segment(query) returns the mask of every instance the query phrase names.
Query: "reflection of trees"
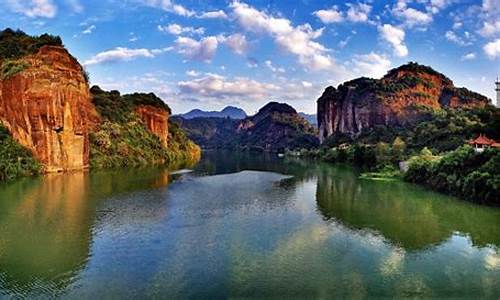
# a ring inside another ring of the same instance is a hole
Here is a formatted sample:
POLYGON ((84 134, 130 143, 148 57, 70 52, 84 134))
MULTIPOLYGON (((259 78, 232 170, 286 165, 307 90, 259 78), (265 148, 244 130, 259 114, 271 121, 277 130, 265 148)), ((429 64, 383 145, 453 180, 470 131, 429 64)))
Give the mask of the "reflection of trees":
POLYGON ((50 175, 35 179, 27 179, 0 186, 0 258, 0 288, 14 293, 43 294, 56 294, 62 292, 71 282, 74 277, 86 264, 90 254, 90 247, 92 240, 92 231, 96 223, 96 214, 106 213, 98 210, 107 206, 101 201, 115 194, 166 187, 171 179, 168 170, 160 168, 90 172, 90 173, 80 172, 50 175))
POLYGON ((319 210, 326 219, 335 219, 349 226, 360 229, 367 228, 374 229, 382 233, 385 237, 407 249, 417 249, 440 243, 449 238, 455 231, 470 235, 474 244, 482 246, 489 244, 500 246, 500 237, 498 230, 500 223, 500 211, 497 209, 475 205, 425 190, 415 186, 400 182, 384 182, 364 180, 358 180, 357 175, 348 170, 336 167, 324 166, 318 173, 317 202, 319 210))
POLYGON ((35 180, 27 180, 15 183, 0 191, 2 195, 0 221, 0 274, 3 274, 3 283, 7 289, 15 291, 37 289, 56 292, 67 285, 69 279, 84 266, 89 252, 93 212, 88 202, 89 180, 89 175, 81 172, 71 174, 48 176, 35 180))

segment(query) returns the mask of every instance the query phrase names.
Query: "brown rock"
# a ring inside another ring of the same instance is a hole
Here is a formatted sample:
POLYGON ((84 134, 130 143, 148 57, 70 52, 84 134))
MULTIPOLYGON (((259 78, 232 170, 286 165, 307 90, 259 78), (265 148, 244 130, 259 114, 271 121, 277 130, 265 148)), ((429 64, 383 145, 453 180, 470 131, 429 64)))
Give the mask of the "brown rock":
POLYGON ((321 142, 335 133, 343 133, 353 137, 359 134, 365 129, 379 125, 392 126, 414 121, 419 114, 419 107, 425 107, 434 109, 468 107, 484 107, 491 101, 487 98, 463 88, 456 88, 450 79, 428 67, 411 63, 392 70, 380 80, 365 78, 359 78, 340 85, 336 88, 329 86, 317 102, 319 137, 321 142))
POLYGON ((154 134, 159 137, 165 147, 169 146, 168 145, 168 121, 169 115, 168 111, 162 108, 149 105, 139 105, 135 107, 135 111, 139 116, 144 123, 147 129, 154 134))
POLYGON ((89 164, 89 140, 88 133, 90 128, 100 121, 90 100, 89 89, 81 65, 63 47, 43 46, 37 54, 21 58, 30 66, 24 70, 0 82, 0 120, 11 132, 14 138, 21 144, 31 150, 34 154, 44 165, 47 172, 70 170, 87 168, 89 164))

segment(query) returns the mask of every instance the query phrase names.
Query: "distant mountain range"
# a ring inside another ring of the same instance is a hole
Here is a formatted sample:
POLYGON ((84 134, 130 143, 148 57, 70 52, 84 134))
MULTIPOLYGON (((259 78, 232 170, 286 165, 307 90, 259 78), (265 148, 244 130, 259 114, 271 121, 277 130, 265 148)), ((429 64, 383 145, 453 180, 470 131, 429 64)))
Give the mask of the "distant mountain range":
POLYGON ((204 149, 215 149, 219 148, 228 149, 252 150, 276 152, 280 152, 289 149, 311 148, 318 146, 317 130, 308 122, 296 112, 294 108, 289 105, 284 103, 270 102, 260 109, 257 114, 238 120, 228 118, 206 117, 199 117, 190 119, 178 117, 171 118, 182 127, 188 136, 204 149))
POLYGON ((315 114, 307 114, 302 112, 298 112, 299 116, 300 116, 306 120, 312 125, 316 127, 317 127, 317 115, 315 114))
POLYGON ((235 107, 231 106, 226 106, 223 110, 219 111, 205 111, 198 109, 194 109, 184 114, 175 115, 178 117, 181 117, 185 119, 204 118, 228 118, 238 120, 247 118, 246 112, 240 108, 235 107))

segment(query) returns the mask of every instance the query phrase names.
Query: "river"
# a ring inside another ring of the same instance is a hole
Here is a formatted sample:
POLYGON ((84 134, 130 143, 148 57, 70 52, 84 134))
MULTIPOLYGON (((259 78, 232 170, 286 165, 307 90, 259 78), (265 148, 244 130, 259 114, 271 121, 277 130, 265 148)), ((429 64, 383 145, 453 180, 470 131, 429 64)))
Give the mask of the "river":
POLYGON ((475 205, 398 181, 373 181, 359 178, 355 170, 345 166, 278 158, 271 155, 259 155, 207 152, 191 172, 157 168, 71 173, 24 179, 0 185, 0 297, 49 297, 89 299, 102 298, 203 298, 278 297, 282 298, 377 297, 500 297, 500 209, 475 205))

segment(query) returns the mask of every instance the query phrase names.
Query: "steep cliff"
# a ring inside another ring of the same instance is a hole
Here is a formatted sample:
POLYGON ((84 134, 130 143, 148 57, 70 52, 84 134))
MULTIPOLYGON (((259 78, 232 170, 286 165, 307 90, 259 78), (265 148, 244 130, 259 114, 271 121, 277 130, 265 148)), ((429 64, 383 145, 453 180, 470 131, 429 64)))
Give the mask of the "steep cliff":
POLYGON ((92 167, 112 167, 170 163, 176 160, 197 160, 200 156, 200 148, 185 137, 184 133, 175 126, 169 125, 170 108, 159 98, 153 94, 137 93, 122 96, 118 91, 104 91, 97 86, 91 88, 92 101, 103 121, 90 135, 91 146, 90 161, 92 167))
POLYGON ((191 119, 175 118, 176 122, 185 130, 189 137, 204 148, 246 149, 270 151, 282 151, 287 148, 291 149, 302 148, 310 148, 318 145, 317 133, 314 127, 298 114, 294 108, 284 103, 270 102, 259 110, 257 114, 246 118, 242 120, 234 120, 226 118, 197 118, 191 119))
POLYGON ((15 140, 33 152, 36 158, 40 160, 47 172, 78 169, 89 167, 89 129, 99 121, 98 117, 90 101, 88 85, 81 65, 61 46, 44 45, 36 53, 17 58, 4 58, 0 60, 2 67, 2 77, 0 81, 0 120, 11 133, 15 140))
POLYGON ((489 99, 479 94, 470 91, 464 88, 456 88, 450 79, 429 67, 414 63, 410 63, 390 71, 380 80, 365 78, 359 78, 340 85, 336 88, 329 86, 317 102, 319 135, 321 143, 332 134, 342 134, 354 137, 358 135, 363 131, 379 125, 388 126, 398 126, 414 122, 418 119, 422 108, 438 110, 444 108, 475 107, 485 107, 490 103, 489 99))

